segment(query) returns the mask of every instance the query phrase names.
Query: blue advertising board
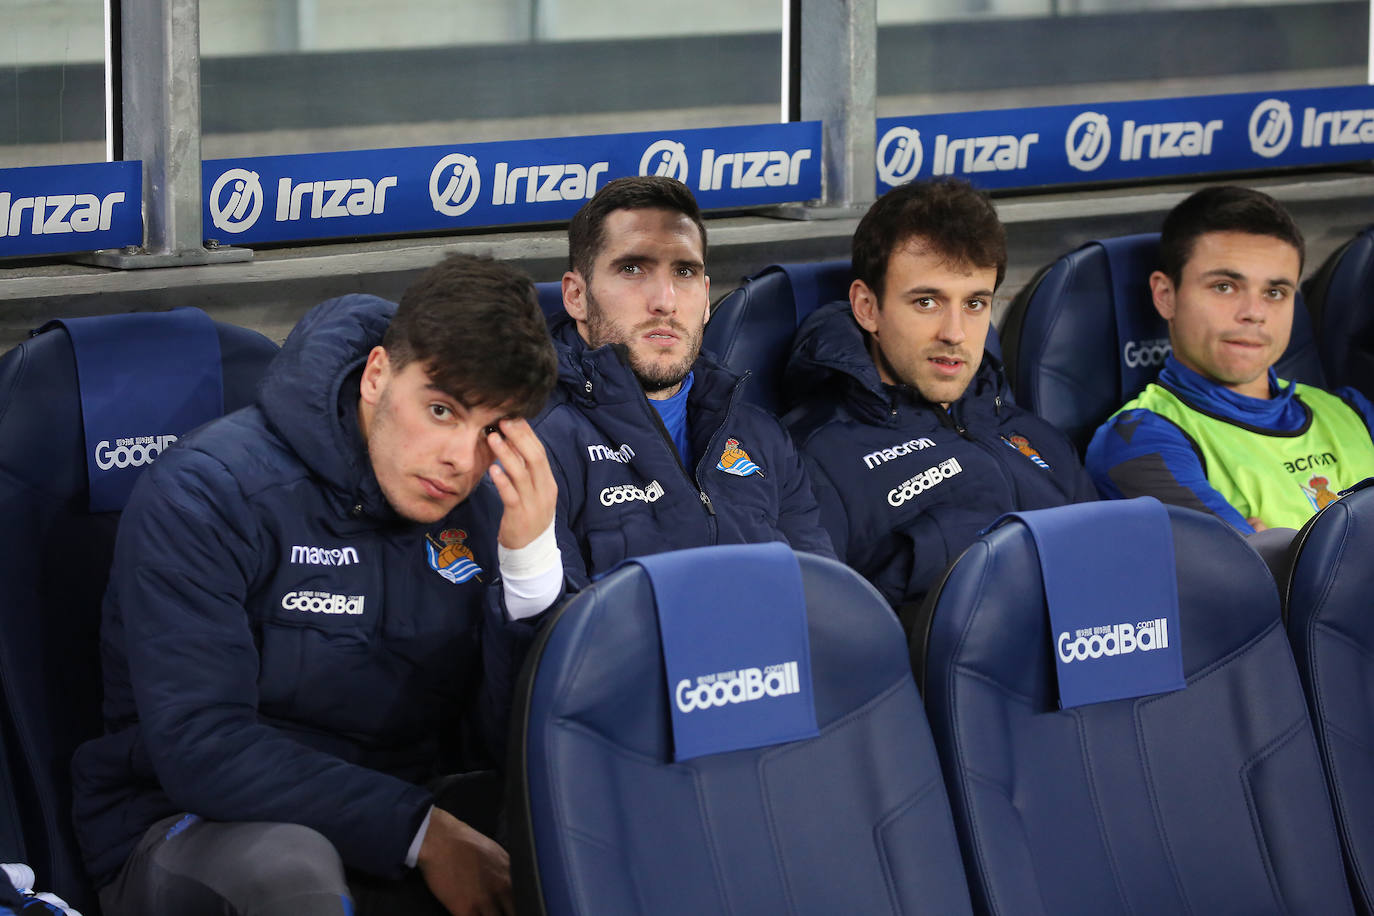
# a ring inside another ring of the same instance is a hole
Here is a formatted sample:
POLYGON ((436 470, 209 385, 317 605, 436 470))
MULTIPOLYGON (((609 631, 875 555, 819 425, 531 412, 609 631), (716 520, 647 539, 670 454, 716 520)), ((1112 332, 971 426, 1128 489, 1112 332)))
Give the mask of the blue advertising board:
POLYGON ((142 193, 142 163, 138 161, 0 169, 0 257, 46 255, 143 244, 142 193))
POLYGON ((205 236, 235 243, 391 234, 565 220, 610 179, 628 175, 667 174, 689 184, 703 209, 746 207, 807 200, 820 196, 821 125, 810 122, 315 154, 213 160, 203 163, 205 236))
POLYGON ((1359 86, 986 111, 878 119, 877 126, 876 193, 915 179, 951 175, 965 178, 981 187, 993 189, 1126 180, 1351 162, 1374 158, 1374 86, 1359 86))

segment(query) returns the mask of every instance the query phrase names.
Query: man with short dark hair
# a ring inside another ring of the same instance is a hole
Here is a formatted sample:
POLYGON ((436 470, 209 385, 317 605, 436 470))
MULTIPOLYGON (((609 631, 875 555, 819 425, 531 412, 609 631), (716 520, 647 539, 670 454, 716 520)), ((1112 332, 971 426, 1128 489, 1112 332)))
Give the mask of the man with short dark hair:
POLYGON ((1270 527, 1297 528, 1347 487, 1374 473, 1374 407, 1353 388, 1333 392, 1279 379, 1272 367, 1287 349, 1304 252, 1302 235, 1287 212, 1270 196, 1241 186, 1216 186, 1195 192, 1166 216, 1161 235, 1162 269, 1149 276, 1154 306, 1168 322, 1172 351, 1156 380, 1098 429, 1088 448, 1086 464, 1104 498, 1147 496, 1215 514, 1246 535, 1270 527))
POLYGON ((619 178, 603 187, 575 216, 569 230, 570 268, 563 278, 565 314, 550 326, 559 355, 559 386, 534 427, 548 450, 558 486, 559 541, 568 578, 578 587, 630 556, 716 544, 783 541, 795 548, 833 556, 798 455, 775 418, 738 398, 743 381, 699 352, 709 308, 709 280, 705 271, 706 235, 695 200, 685 185, 668 177, 619 178))
POLYGON ((786 394, 796 407, 785 419, 807 463, 825 525, 840 556, 872 582, 895 607, 917 602, 983 528, 1005 512, 1044 508, 1095 497, 1091 485, 1066 438, 1047 423, 1014 405, 999 361, 985 351, 994 293, 1006 270, 1005 232, 988 197, 965 182, 949 179, 900 185, 877 200, 862 219, 852 242, 853 281, 848 300, 820 307, 799 329, 785 375, 786 394))
POLYGON ((260 385, 258 403, 186 435, 141 476, 121 520, 102 625, 106 734, 81 746, 73 763, 78 834, 106 916, 180 916, 191 913, 315 916, 319 914, 512 912, 508 858, 494 840, 501 785, 493 775, 444 776, 460 765, 500 759, 514 676, 533 633, 530 619, 558 599, 564 581, 553 531, 555 487, 542 447, 525 419, 540 410, 554 382, 555 358, 530 280, 506 264, 458 255, 430 270, 395 304, 356 294, 317 305, 295 328, 260 385))

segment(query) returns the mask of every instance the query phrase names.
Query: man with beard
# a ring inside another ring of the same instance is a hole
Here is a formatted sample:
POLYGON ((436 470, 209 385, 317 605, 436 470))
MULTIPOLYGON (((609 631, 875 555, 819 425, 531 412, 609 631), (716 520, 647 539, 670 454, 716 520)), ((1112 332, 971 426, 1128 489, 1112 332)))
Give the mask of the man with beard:
POLYGON ((791 403, 801 405, 785 418, 810 471, 824 524, 840 557, 871 581, 895 608, 916 603, 983 528, 1005 512, 1046 508, 1094 498, 1093 487, 1066 438, 1046 422, 1014 405, 999 361, 983 349, 991 321, 992 297, 1006 270, 1005 232, 988 197, 963 181, 948 179, 900 185, 877 200, 860 222, 852 242, 853 281, 847 299, 818 308, 799 328, 783 382, 791 403))
POLYGON ((709 279, 705 273, 706 234, 696 202, 685 185, 668 177, 621 178, 608 183, 576 214, 569 228, 569 268, 562 280, 565 314, 552 320, 551 330, 559 357, 559 384, 534 428, 546 447, 557 484, 559 545, 568 579, 578 588, 628 557, 715 544, 782 541, 797 549, 833 556, 802 466, 788 436, 771 414, 739 400, 743 381, 699 352, 709 309, 709 279))
POLYGON ((1155 309, 1168 321, 1172 352, 1156 380, 1098 429, 1087 451, 1087 466, 1101 494, 1113 498, 1147 495, 1217 515, 1246 535, 1270 527, 1297 528, 1344 489, 1374 474, 1374 407, 1353 388, 1333 392, 1279 379, 1272 366, 1287 349, 1304 252, 1302 235, 1287 212, 1267 194, 1237 186, 1217 186, 1196 192, 1172 210, 1161 227, 1161 269, 1149 277, 1155 309))

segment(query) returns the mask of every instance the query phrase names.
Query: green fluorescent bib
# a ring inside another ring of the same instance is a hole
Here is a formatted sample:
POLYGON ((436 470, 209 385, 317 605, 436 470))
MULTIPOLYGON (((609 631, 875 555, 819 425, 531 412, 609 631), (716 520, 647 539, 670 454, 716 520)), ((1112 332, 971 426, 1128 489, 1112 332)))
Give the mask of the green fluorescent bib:
POLYGON ((1299 383, 1295 389, 1310 418, 1305 427, 1293 433, 1276 433, 1242 425, 1195 410, 1158 383, 1152 383, 1123 409, 1146 408, 1168 419, 1188 434, 1204 460, 1208 482, 1245 518, 1260 518, 1266 525, 1300 528, 1314 512, 1336 499, 1336 493, 1374 474, 1374 443, 1359 415, 1337 396, 1299 383))

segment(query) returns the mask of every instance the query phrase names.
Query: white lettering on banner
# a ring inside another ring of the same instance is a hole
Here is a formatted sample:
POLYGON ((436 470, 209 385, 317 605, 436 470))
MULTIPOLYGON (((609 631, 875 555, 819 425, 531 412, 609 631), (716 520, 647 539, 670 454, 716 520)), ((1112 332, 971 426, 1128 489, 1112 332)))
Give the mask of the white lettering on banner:
POLYGON ((591 198, 597 189, 597 179, 609 170, 609 161, 600 161, 589 166, 573 163, 511 168, 508 162, 497 162, 494 172, 492 205, 501 206, 520 202, 519 184, 523 180, 525 184, 524 203, 538 203, 571 201, 591 198))
POLYGON ((28 233, 32 235, 44 235, 106 231, 111 225, 114 205, 125 202, 126 194, 121 191, 108 194, 103 197, 93 194, 55 194, 40 196, 12 198, 12 192, 0 192, 0 236, 17 236, 25 231, 26 213, 28 217, 28 233))
POLYGON ((876 163, 879 176, 884 183, 894 186, 906 183, 917 176, 923 162, 924 153, 919 131, 913 128, 899 125, 889 129, 880 140, 876 153, 876 163))
POLYGON ((109 440, 102 440, 97 443, 94 452, 97 466, 102 470, 114 468, 139 467, 153 462, 168 447, 178 439, 175 435, 117 438, 112 446, 109 440))
POLYGON ((639 164, 639 172, 641 176, 649 175, 669 177, 688 184, 688 159, 683 143, 667 139, 660 139, 649 146, 642 155, 639 164))
POLYGON ((1304 148, 1318 148, 1326 146, 1342 146, 1374 143, 1374 109, 1362 109, 1319 112, 1316 108, 1308 107, 1304 109, 1300 144, 1304 148))
POLYGON ((599 498, 602 505, 609 507, 615 504, 634 501, 655 502, 664 495, 664 487, 655 479, 646 487, 640 488, 632 484, 626 484, 605 488, 600 493, 599 498))
POLYGON ((914 498, 929 489, 961 472, 962 468, 956 458, 950 458, 936 466, 931 467, 907 480, 901 485, 889 491, 887 495, 887 502, 895 508, 914 498))
POLYGON ((1270 98, 1260 102, 1252 112, 1248 126, 1248 135, 1252 151, 1256 154, 1266 158, 1275 158, 1287 150, 1293 131, 1293 123, 1289 104, 1282 100, 1270 98))
POLYGON ((212 224, 220 230, 231 233, 239 233, 253 226, 261 213, 264 196, 258 173, 240 168, 226 170, 217 178, 210 191, 209 201, 212 224), (227 188, 229 192, 226 200, 223 195, 227 188))
POLYGON ((364 613, 365 595, 354 595, 350 596, 319 591, 291 591, 282 598, 282 608, 288 610, 296 610, 319 614, 337 614, 360 615, 364 613))
POLYGON ((358 553, 355 547, 329 548, 296 545, 292 547, 290 562, 294 564, 337 566, 354 565, 360 562, 358 553))
POLYGON ((621 463, 628 463, 636 454, 629 444, 622 444, 619 449, 612 449, 607 446, 599 444, 587 445, 589 461, 594 462, 601 460, 612 460, 621 463))
POLYGON ((1023 169, 1027 166, 1030 146, 1039 141, 1039 133, 1030 133, 1019 136, 1011 135, 987 136, 951 139, 944 134, 937 135, 932 158, 932 174, 937 176, 1023 169), (963 152, 962 167, 959 167, 959 153, 963 152))
POLYGON ((1166 338, 1127 342, 1123 349, 1123 356, 1125 364, 1129 367, 1134 368, 1162 365, 1171 351, 1170 341, 1166 338))
POLYGON ((1106 115, 1093 111, 1085 111, 1076 116, 1070 124, 1065 135, 1065 148, 1068 164, 1079 171, 1094 171, 1105 161, 1111 150, 1111 129, 1106 115))
POLYGON ((759 668, 748 668, 699 676, 695 688, 686 677, 679 681, 674 691, 677 708, 684 714, 716 707, 754 701, 767 697, 776 697, 799 693, 801 689, 797 661, 791 661, 759 668))
POLYGON ((428 185, 432 205, 436 212, 453 217, 460 216, 472 208, 478 199, 481 187, 480 170, 476 158, 465 154, 456 153, 443 157, 432 169, 428 185))
POLYGON ((725 174, 729 172, 728 187, 735 188, 783 187, 799 184, 800 163, 812 157, 812 150, 808 148, 789 153, 784 150, 719 153, 711 147, 702 150, 698 189, 704 191, 721 189, 727 186, 725 174))
POLYGON ((368 178, 304 181, 296 183, 289 177, 280 178, 278 185, 275 219, 279 222, 300 220, 305 199, 310 199, 309 218, 317 219, 375 215, 384 213, 386 189, 397 186, 398 176, 388 176, 375 183, 368 178))
POLYGON ((886 462, 935 445, 934 441, 926 437, 916 438, 897 445, 877 450, 864 455, 862 459, 868 469, 873 469, 886 462))
POLYGON ((1167 618, 1157 618, 1133 625, 1129 623, 1078 629, 1072 637, 1068 631, 1060 632, 1057 642, 1058 657, 1066 664, 1076 661, 1129 654, 1138 651, 1148 651, 1169 647, 1167 618))
POLYGON ((1127 120, 1123 123, 1120 150, 1120 160, 1127 161, 1211 155, 1214 134, 1223 127, 1223 122, 1217 118, 1204 124, 1196 121, 1185 121, 1138 124, 1132 120, 1127 120))

